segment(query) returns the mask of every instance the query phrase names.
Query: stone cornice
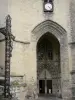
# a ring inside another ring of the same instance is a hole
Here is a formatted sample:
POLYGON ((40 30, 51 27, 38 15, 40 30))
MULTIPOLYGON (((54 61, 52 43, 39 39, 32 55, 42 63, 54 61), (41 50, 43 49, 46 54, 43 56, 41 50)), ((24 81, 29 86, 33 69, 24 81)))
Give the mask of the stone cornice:
MULTIPOLYGON (((24 77, 24 75, 10 75, 10 77, 24 77)), ((5 75, 0 74, 0 77, 4 77, 5 75)))
POLYGON ((71 73, 72 75, 75 74, 75 70, 72 70, 71 73))
POLYGON ((16 40, 15 38, 14 42, 24 44, 30 44, 30 42, 25 41, 27 42, 16 40))
POLYGON ((73 44, 71 45, 75 44, 75 40, 74 42, 70 42, 69 44, 73 44))
POLYGON ((24 77, 24 75, 10 75, 10 77, 24 77))
MULTIPOLYGON (((26 41, 24 42, 25 41, 20 41, 15 39, 14 42, 24 44, 29 44, 31 43, 26 41)), ((5 39, 1 39, 0 42, 6 41, 5 40, 5 39)))

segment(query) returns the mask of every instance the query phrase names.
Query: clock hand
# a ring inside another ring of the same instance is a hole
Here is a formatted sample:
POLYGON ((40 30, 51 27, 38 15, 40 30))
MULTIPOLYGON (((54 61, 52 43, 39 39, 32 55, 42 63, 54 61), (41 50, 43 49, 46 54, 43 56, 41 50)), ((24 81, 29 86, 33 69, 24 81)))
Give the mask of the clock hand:
POLYGON ((52 6, 48 6, 48 8, 52 9, 52 6))
POLYGON ((47 7, 50 8, 50 6, 47 7))

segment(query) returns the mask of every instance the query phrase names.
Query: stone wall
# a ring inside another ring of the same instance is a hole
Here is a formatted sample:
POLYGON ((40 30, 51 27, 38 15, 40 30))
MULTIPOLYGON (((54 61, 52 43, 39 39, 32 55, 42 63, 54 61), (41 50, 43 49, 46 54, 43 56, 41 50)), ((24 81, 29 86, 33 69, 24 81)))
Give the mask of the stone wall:
POLYGON ((75 14, 75 0, 72 0, 70 4, 70 16, 71 28, 71 32, 72 42, 70 43, 71 49, 72 63, 72 69, 71 73, 72 77, 71 82, 72 80, 72 95, 73 99, 72 97, 73 100, 75 99, 75 78, 74 80, 75 74, 75 16, 74 18, 75 14))

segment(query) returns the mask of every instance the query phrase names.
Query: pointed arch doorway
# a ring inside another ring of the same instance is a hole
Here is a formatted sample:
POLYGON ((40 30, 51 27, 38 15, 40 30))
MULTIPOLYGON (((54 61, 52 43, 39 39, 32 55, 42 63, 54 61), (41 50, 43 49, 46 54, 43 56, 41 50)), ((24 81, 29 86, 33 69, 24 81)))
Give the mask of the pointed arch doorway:
POLYGON ((39 84, 38 86, 39 90, 39 94, 55 94, 59 91, 61 91, 61 76, 60 61, 60 46, 58 41, 53 35, 48 32, 44 34, 39 40, 37 44, 37 74, 38 84, 39 84))
MULTIPOLYGON (((72 92, 71 91, 71 90, 69 86, 71 85, 69 85, 70 83, 69 79, 70 80, 69 74, 70 76, 69 66, 70 68, 69 63, 69 59, 68 44, 67 31, 61 26, 57 23, 53 21, 49 20, 45 20, 47 21, 42 22, 35 27, 32 31, 32 35, 31 38, 32 36, 31 40, 32 50, 33 55, 36 55, 34 56, 33 65, 35 75, 33 76, 35 76, 35 80, 37 83, 37 88, 39 89, 39 76, 37 79, 38 74, 36 73, 38 73, 37 66, 38 68, 38 64, 37 60, 38 62, 37 55, 37 46, 35 46, 39 43, 42 43, 39 41, 43 39, 41 39, 47 32, 50 36, 51 34, 54 38, 53 37, 52 41, 50 41, 51 39, 52 38, 47 38, 48 41, 52 42, 55 40, 54 44, 55 43, 59 44, 59 47, 57 48, 61 49, 59 51, 59 55, 60 53, 59 57, 60 63, 59 61, 60 68, 59 66, 60 70, 60 75, 58 75, 62 78, 61 79, 59 82, 61 81, 61 86, 60 84, 61 88, 60 86, 62 97, 63 99, 66 100, 66 98, 69 99, 71 95, 67 95, 72 92)), ((57 91, 57 88, 56 90, 54 89, 53 88, 55 88, 56 87, 52 85, 52 92, 53 93, 54 93, 53 91, 57 91)), ((58 63, 55 63, 55 67, 57 64, 58 63)), ((52 66, 54 63, 51 63, 52 66)), ((52 82, 53 84, 53 79, 52 82)), ((38 91, 39 94, 39 90, 38 91)), ((53 56, 54 58, 54 55, 53 56)), ((58 83, 58 80, 57 81, 58 83)))

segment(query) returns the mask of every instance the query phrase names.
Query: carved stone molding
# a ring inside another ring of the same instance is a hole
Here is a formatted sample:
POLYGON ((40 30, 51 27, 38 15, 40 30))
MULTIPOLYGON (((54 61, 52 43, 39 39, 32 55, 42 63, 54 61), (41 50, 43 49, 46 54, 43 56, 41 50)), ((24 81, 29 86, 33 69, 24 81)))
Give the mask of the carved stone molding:
POLYGON ((67 33, 65 29, 61 26, 55 22, 54 22, 50 20, 47 20, 43 22, 36 26, 32 31, 32 35, 31 40, 34 41, 38 41, 41 36, 48 32, 49 32, 55 36, 58 40, 60 43, 60 39, 61 37, 64 38, 62 36, 68 35, 65 33, 67 33))

